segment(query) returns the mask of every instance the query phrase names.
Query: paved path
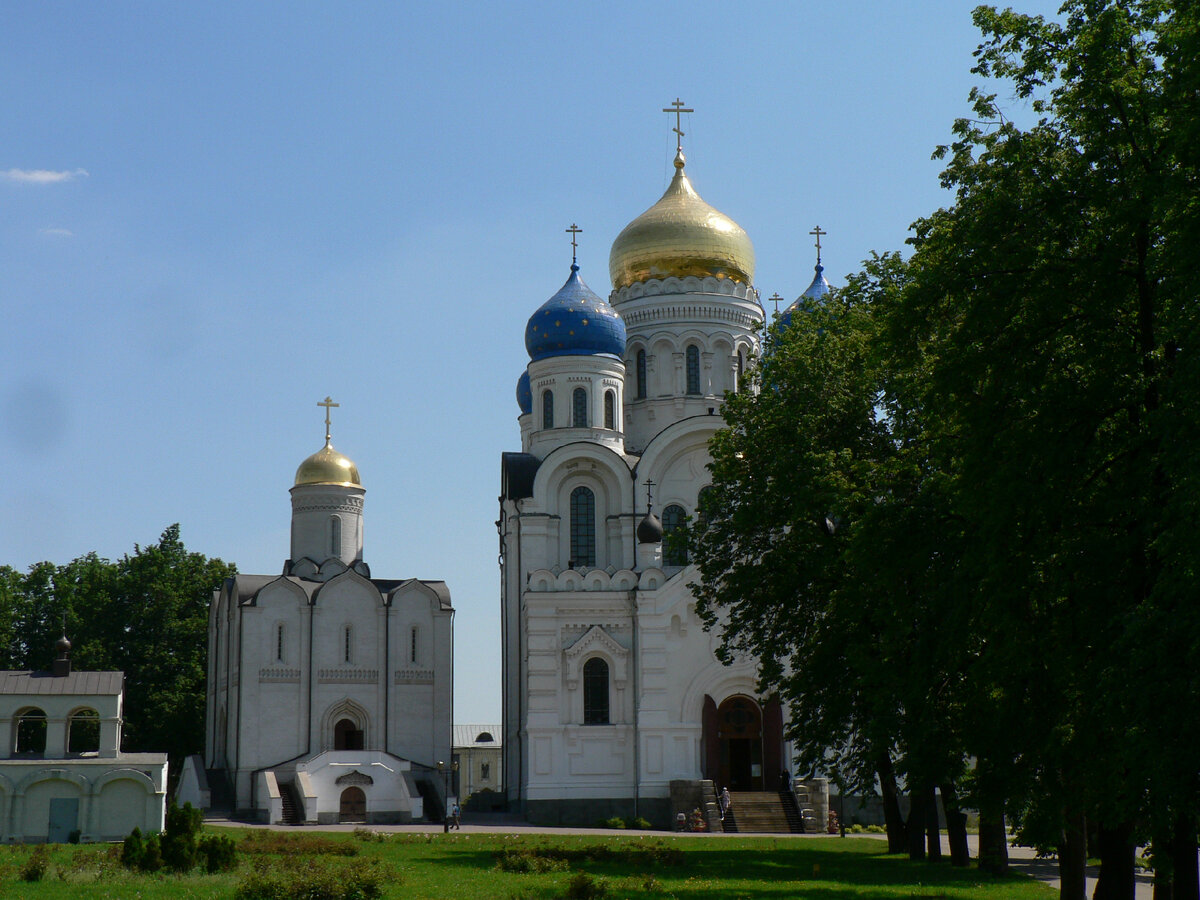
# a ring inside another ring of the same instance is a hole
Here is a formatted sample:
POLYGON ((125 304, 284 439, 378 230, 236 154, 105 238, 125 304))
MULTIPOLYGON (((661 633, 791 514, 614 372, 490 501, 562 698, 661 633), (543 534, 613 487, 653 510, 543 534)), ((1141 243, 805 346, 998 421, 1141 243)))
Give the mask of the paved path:
MULTIPOLYGON (((543 826, 532 825, 518 817, 505 814, 478 814, 464 817, 461 834, 520 834, 640 835, 665 836, 667 832, 618 829, 543 826)), ((1053 859, 1039 859, 1030 847, 1009 847, 1010 868, 1057 889, 1059 885, 1057 861, 1053 859)), ((338 824, 314 826, 262 825, 219 818, 206 818, 207 825, 277 830, 349 832, 364 825, 338 824)), ((442 825, 422 823, 407 825, 370 825, 371 830, 384 833, 442 833, 442 825)), ((1153 886, 1151 875, 1138 872, 1135 900, 1152 900, 1153 886)), ((752 836, 744 834, 704 833, 687 836, 720 839, 752 836)), ((837 835, 798 835, 776 834, 775 838, 812 838, 836 840, 837 835)), ((1096 885, 1097 869, 1089 868, 1087 896, 1091 897, 1096 885)), ((968 844, 973 857, 978 853, 977 835, 968 835, 968 844)), ((883 835, 858 835, 862 837, 886 839, 883 835)), ((949 852, 943 843, 943 853, 949 852)))

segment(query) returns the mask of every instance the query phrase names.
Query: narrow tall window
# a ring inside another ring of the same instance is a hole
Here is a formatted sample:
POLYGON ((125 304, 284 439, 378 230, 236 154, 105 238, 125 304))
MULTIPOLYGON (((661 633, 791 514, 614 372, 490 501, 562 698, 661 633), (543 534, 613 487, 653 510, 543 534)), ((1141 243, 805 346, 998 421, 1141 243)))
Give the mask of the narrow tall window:
POLYGON ((343 642, 343 651, 344 663, 349 664, 352 662, 352 627, 348 625, 344 627, 343 642))
POLYGON ((330 517, 330 553, 334 556, 340 556, 341 552, 341 521, 340 517, 335 515, 330 517))
POLYGON ((611 430, 615 430, 615 392, 611 390, 605 391, 604 402, 604 428, 611 430))
POLYGON ((584 709, 584 725, 610 724, 609 700, 609 669, 607 664, 602 658, 594 657, 586 662, 583 669, 584 709))
POLYGON ((582 388, 577 388, 573 391, 572 400, 572 405, 573 427, 588 427, 587 391, 582 388))
POLYGON ((699 348, 694 344, 688 346, 686 350, 686 393, 690 395, 700 395, 700 371, 699 348))
POLYGON ((647 395, 647 360, 645 350, 639 350, 636 359, 636 395, 637 399, 645 399, 647 395))
POLYGON ((550 429, 554 427, 554 410, 553 393, 549 390, 545 390, 542 395, 542 407, 543 429, 550 429))
POLYGON ((736 359, 736 367, 737 383, 735 387, 735 392, 740 391, 744 374, 744 357, 743 352, 739 349, 736 359))
POLYGON ((686 514, 683 508, 677 505, 672 505, 665 508, 662 515, 664 558, 665 565, 683 566, 687 564, 688 560, 687 549, 684 532, 674 534, 685 525, 686 514))
POLYGON ((412 626, 410 634, 410 663, 415 664, 418 662, 418 630, 417 626, 412 626))
POLYGON ((595 550, 595 498, 592 491, 585 487, 577 487, 572 492, 570 498, 570 540, 571 566, 575 568, 590 568, 595 566, 596 555, 595 550))
POLYGON ((276 631, 276 661, 280 662, 284 662, 284 633, 285 629, 283 623, 278 623, 276 631))

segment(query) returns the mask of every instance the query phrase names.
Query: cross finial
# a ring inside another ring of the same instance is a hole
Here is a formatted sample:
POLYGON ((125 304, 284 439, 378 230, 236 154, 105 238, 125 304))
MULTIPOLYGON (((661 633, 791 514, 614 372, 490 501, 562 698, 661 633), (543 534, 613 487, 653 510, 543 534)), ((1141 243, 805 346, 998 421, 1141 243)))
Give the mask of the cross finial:
POLYGON ((325 408, 325 426, 326 428, 325 439, 328 444, 331 439, 330 424, 331 426, 330 410, 340 406, 340 404, 332 401, 329 395, 323 401, 319 401, 317 405, 325 408))
POLYGON ((820 256, 821 246, 820 239, 822 235, 828 234, 828 232, 822 230, 818 224, 809 234, 815 235, 816 239, 815 245, 817 250, 817 266, 821 265, 821 254, 820 256))
POLYGON ((567 233, 572 233, 572 238, 571 242, 572 246, 572 266, 576 265, 577 237, 583 231, 574 222, 570 227, 564 230, 567 233))
POLYGON ((676 118, 676 125, 673 130, 677 135, 677 152, 682 151, 682 138, 685 134, 681 129, 681 115, 684 113, 693 113, 694 109, 685 107, 683 102, 678 97, 669 108, 664 108, 662 112, 674 113, 676 118))
POLYGON ((768 299, 774 302, 774 310, 777 315, 779 310, 778 311, 779 302, 785 298, 780 296, 778 292, 776 292, 768 299))
POLYGON ((647 515, 650 514, 652 507, 652 488, 656 485, 651 479, 647 479, 644 483, 646 487, 647 503, 647 515))

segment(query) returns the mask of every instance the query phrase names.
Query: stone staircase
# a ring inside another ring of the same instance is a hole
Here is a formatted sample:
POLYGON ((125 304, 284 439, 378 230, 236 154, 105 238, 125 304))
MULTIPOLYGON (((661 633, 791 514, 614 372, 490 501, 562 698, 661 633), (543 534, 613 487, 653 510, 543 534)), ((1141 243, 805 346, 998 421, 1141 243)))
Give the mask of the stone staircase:
POLYGON ((303 824, 303 816, 294 783, 289 782, 279 785, 282 813, 283 824, 294 825, 303 824))
POLYGON ((724 818, 724 830, 728 832, 749 833, 802 833, 804 829, 799 809, 791 795, 785 792, 731 792, 731 805, 724 818))

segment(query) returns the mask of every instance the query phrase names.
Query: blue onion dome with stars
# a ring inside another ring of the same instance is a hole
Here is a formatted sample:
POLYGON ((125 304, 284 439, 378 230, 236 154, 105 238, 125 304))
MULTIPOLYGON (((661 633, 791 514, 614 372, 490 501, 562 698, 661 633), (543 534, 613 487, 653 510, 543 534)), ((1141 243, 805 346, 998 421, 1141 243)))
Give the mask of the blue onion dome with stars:
POLYGON ((830 285, 823 275, 824 267, 818 263, 815 267, 815 273, 812 281, 808 288, 780 316, 780 327, 786 327, 790 324, 793 313, 799 310, 803 306, 821 303, 830 291, 830 285))
POLYGON ((532 361, 558 356, 583 355, 608 355, 620 358, 624 353, 626 342, 626 329, 623 321, 612 307, 588 288, 579 276, 579 265, 572 264, 571 273, 563 287, 540 307, 528 321, 525 336, 525 345, 532 361))
POLYGON ((530 378, 527 369, 519 378, 516 389, 516 396, 518 404, 522 414, 528 414, 532 412, 532 406, 533 402, 530 378))

